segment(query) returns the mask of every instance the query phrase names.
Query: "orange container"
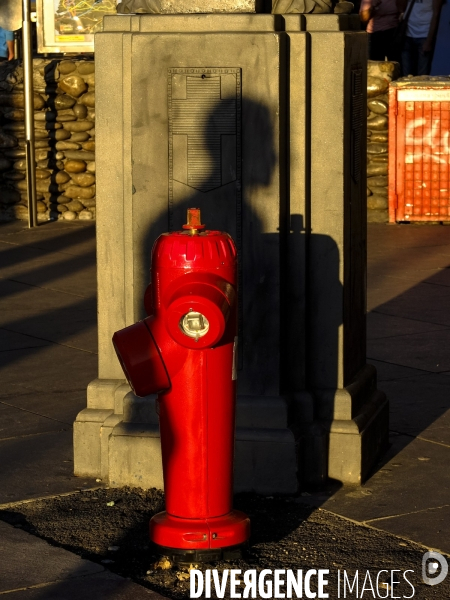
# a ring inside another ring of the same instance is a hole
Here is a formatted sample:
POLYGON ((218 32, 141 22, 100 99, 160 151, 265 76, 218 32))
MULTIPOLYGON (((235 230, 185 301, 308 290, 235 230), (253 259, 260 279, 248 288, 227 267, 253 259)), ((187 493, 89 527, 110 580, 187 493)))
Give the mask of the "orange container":
POLYGON ((450 79, 434 81, 403 80, 391 83, 389 91, 389 222, 433 221, 450 221, 450 183, 449 179, 450 147, 450 79))

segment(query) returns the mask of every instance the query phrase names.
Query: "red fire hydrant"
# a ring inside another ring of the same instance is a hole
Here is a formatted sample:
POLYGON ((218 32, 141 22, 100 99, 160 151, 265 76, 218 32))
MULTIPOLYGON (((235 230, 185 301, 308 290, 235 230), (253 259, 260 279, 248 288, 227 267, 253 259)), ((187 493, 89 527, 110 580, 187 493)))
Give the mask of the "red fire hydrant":
POLYGON ((183 231, 164 234, 156 241, 152 253, 152 277, 145 295, 147 318, 114 334, 113 343, 126 376, 135 394, 140 397, 158 392, 159 414, 166 511, 153 516, 150 523, 150 538, 160 549, 161 553, 179 562, 214 560, 236 556, 250 534, 250 522, 246 514, 232 509, 236 386, 237 295, 237 255, 234 243, 228 234, 216 231, 205 231, 201 222, 199 209, 188 209, 188 222, 183 231))

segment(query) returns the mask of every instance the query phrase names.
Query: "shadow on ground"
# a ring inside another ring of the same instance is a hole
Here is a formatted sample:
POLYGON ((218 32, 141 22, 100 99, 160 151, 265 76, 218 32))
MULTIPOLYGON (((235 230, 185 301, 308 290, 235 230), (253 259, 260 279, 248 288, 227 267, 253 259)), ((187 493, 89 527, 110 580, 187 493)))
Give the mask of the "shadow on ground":
MULTIPOLYGON (((329 569, 327 593, 337 599, 338 571, 346 570, 353 579, 357 570, 363 574, 360 585, 369 569, 374 580, 380 570, 398 569, 402 571, 413 570, 409 577, 418 598, 440 598, 450 590, 449 586, 441 585, 439 592, 424 586, 420 580, 420 569, 423 549, 411 543, 402 541, 394 536, 358 525, 327 512, 313 509, 292 498, 263 498, 252 495, 241 495, 236 498, 236 506, 250 515, 254 532, 250 549, 242 559, 197 567, 203 570, 215 568, 221 573, 226 569, 237 569, 242 572, 251 569, 260 572, 264 569, 294 570, 329 569)), ((132 580, 169 598, 178 599, 189 598, 189 577, 187 565, 164 569, 149 545, 147 536, 148 520, 164 506, 161 492, 155 490, 143 491, 124 488, 115 490, 93 490, 54 499, 43 500, 1 511, 0 519, 104 566, 111 571, 132 580)), ((411 587, 403 580, 396 590, 397 596, 411 596, 411 587)), ((42 589, 32 599, 59 598, 42 589)), ((59 584, 60 593, 67 588, 68 578, 59 584)), ((65 600, 80 599, 82 594, 64 596, 65 600)), ((311 588, 318 591, 313 577, 311 588)), ((229 587, 224 597, 230 598, 229 587)))
POLYGON ((85 407, 86 386, 96 375, 97 368, 95 228, 92 224, 55 224, 30 230, 21 222, 1 224, 0 231, 0 376, 2 383, 0 394, 0 413, 2 417, 0 428, 0 503, 77 489, 88 484, 88 480, 73 478, 72 439, 72 424, 78 412, 85 407))

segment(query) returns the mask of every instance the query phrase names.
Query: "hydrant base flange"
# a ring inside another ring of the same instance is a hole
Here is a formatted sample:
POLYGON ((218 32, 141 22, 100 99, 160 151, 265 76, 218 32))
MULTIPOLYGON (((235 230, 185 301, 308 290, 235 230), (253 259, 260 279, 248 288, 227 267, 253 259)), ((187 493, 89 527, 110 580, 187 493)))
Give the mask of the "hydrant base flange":
POLYGON ((210 563, 222 561, 234 561, 243 558, 245 550, 248 548, 248 542, 240 545, 223 548, 210 549, 206 550, 185 550, 177 548, 169 548, 153 544, 155 554, 163 557, 167 557, 172 563, 180 565, 190 565, 200 563, 210 563))
POLYGON ((189 519, 172 516, 166 512, 162 512, 154 516, 150 522, 150 537, 154 544, 168 551, 185 553, 191 551, 223 550, 247 543, 250 536, 250 520, 245 514, 234 509, 226 515, 211 518, 199 519, 189 519))

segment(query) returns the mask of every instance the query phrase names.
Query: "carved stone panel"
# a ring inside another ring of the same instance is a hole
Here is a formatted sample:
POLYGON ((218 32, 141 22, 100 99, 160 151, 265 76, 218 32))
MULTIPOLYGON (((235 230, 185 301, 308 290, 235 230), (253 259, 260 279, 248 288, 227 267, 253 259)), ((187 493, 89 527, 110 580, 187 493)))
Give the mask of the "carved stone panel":
POLYGON ((204 194, 234 182, 239 182, 234 188, 236 196, 236 207, 240 206, 241 174, 241 70, 237 68, 169 68, 168 79, 169 135, 169 217, 170 229, 174 227, 174 207, 197 191, 204 194))
MULTIPOLYGON (((168 70, 169 151, 169 230, 177 230, 183 219, 186 205, 190 200, 197 205, 206 202, 215 213, 221 211, 217 201, 218 194, 227 199, 225 209, 234 222, 234 236, 240 256, 242 252, 242 142, 241 135, 242 123, 241 90, 241 68, 206 68, 173 68, 168 70)), ((241 338, 243 324, 242 305, 240 301, 239 325, 241 338)), ((239 289, 242 289, 242 264, 239 262, 239 289)))
POLYGON ((362 171, 361 163, 362 159, 362 139, 365 134, 363 123, 365 118, 365 100, 362 79, 362 68, 354 68, 351 72, 351 125, 352 129, 351 136, 351 172, 355 183, 359 183, 362 171))

